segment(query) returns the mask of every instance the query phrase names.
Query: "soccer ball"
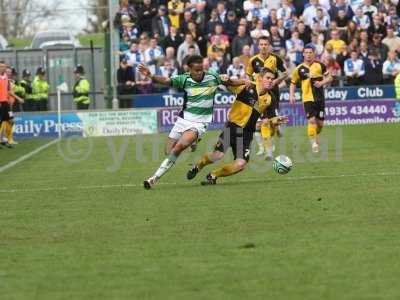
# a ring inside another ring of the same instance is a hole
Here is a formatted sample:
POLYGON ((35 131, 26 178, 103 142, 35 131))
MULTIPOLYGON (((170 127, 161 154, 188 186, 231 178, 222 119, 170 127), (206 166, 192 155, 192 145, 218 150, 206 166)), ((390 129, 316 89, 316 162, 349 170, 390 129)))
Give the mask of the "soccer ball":
POLYGON ((290 158, 284 155, 280 155, 276 157, 273 162, 273 168, 277 173, 282 174, 280 175, 286 174, 290 171, 293 165, 293 164, 290 158))

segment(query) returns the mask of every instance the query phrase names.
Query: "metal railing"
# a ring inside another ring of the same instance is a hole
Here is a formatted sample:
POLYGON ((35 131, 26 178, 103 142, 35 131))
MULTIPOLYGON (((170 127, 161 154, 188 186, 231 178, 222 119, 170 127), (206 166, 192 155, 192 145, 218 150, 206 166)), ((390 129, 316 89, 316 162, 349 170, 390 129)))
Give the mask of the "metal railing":
POLYGON ((104 53, 102 48, 88 47, 90 48, 52 49, 45 49, 47 50, 35 49, 11 50, 0 51, 0 60, 4 60, 8 64, 16 68, 20 79, 23 70, 26 69, 32 73, 32 80, 38 67, 44 67, 47 73, 46 76, 50 86, 49 101, 49 110, 55 110, 57 106, 57 86, 64 82, 68 85, 69 92, 62 95, 62 108, 66 110, 74 109, 74 105, 72 99, 72 91, 75 81, 73 70, 78 63, 83 66, 86 73, 86 77, 89 81, 91 85, 90 97, 91 101, 90 109, 102 109, 106 107, 104 96, 104 53))

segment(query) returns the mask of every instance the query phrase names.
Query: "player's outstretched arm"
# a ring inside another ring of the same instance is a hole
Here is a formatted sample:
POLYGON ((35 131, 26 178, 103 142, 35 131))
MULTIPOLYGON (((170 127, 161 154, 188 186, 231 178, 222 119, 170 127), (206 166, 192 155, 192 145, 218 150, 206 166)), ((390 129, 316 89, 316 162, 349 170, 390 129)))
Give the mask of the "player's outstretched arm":
POLYGON ((151 72, 147 66, 143 64, 140 64, 138 67, 138 71, 144 76, 148 77, 149 78, 153 81, 160 84, 166 85, 170 85, 171 83, 171 79, 168 77, 167 77, 156 75, 151 74, 151 72))
POLYGON ((329 73, 331 72, 326 72, 324 75, 323 80, 315 82, 314 84, 317 88, 322 87, 326 85, 331 83, 333 80, 333 76, 329 73))
POLYGON ((263 119, 263 121, 261 121, 265 124, 268 124, 276 126, 277 125, 285 124, 289 122, 289 117, 287 116, 275 116, 277 117, 263 119))
POLYGON ((232 79, 226 74, 221 74, 220 77, 221 80, 224 85, 236 86, 245 85, 247 86, 251 84, 250 80, 247 77, 243 79, 232 79))
POLYGON ((281 82, 282 82, 288 78, 288 72, 286 71, 284 72, 282 72, 279 77, 275 79, 273 83, 274 83, 274 86, 279 86, 281 82))

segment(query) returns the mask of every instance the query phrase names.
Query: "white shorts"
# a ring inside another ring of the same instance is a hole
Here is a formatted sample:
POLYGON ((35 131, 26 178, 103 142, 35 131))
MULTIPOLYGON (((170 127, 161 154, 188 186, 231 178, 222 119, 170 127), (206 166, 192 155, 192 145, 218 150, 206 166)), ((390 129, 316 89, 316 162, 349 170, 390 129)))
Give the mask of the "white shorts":
POLYGON ((197 132, 198 136, 197 138, 200 139, 204 134, 207 131, 208 123, 196 122, 189 121, 178 117, 177 121, 172 129, 169 134, 169 138, 177 140, 181 137, 184 132, 190 130, 197 132))

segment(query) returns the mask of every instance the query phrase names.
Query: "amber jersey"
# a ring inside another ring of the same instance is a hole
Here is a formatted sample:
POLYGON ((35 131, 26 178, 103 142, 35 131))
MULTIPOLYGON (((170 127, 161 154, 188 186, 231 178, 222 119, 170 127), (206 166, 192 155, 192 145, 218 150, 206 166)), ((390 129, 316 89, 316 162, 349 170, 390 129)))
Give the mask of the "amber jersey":
POLYGON ((1 75, 0 76, 0 102, 8 102, 9 94, 9 89, 10 89, 8 76, 5 74, 1 75))
POLYGON ((236 86, 232 86, 228 87, 230 91, 236 95, 236 98, 230 109, 228 116, 229 122, 233 123, 239 126, 239 127, 251 130, 255 130, 256 125, 258 118, 266 112, 267 108, 271 103, 272 99, 275 95, 274 93, 268 92, 262 95, 258 95, 255 83, 250 88, 246 88, 244 85, 236 86))
POLYGON ((300 83, 300 87, 302 92, 302 102, 322 102, 325 100, 323 87, 318 88, 313 85, 317 81, 321 81, 326 74, 327 76, 327 71, 326 66, 322 63, 318 61, 314 61, 311 65, 307 65, 303 63, 297 66, 293 72, 291 76, 291 83, 296 84, 300 83))
POLYGON ((264 60, 262 59, 260 55, 256 55, 250 58, 249 62, 246 68, 246 73, 250 78, 255 74, 259 74, 262 68, 267 68, 274 72, 276 79, 278 76, 278 71, 283 72, 287 71, 286 70, 283 60, 278 56, 272 53, 264 60))

